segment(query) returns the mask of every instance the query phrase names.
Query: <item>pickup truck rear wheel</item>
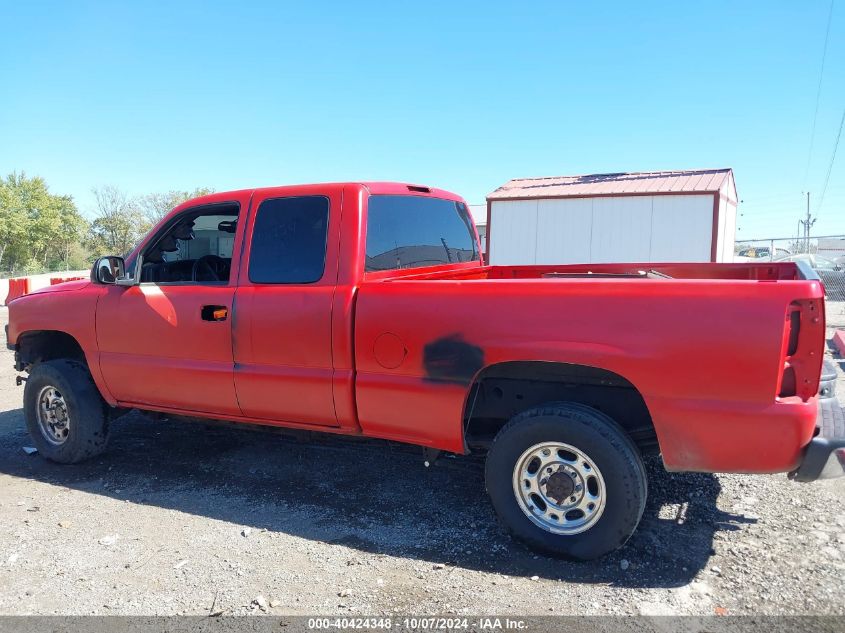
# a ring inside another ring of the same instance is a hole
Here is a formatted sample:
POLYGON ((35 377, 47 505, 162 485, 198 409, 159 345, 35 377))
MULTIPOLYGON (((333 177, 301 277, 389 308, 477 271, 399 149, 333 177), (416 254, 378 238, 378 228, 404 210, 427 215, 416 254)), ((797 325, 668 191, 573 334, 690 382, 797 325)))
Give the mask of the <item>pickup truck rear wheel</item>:
POLYGON ((86 367, 81 363, 69 360, 54 360, 36 364, 31 371, 24 390, 24 409, 27 426, 33 442, 40 453, 49 460, 61 463, 78 463, 102 453, 106 446, 108 435, 108 422, 107 407, 100 395, 86 367))
POLYGON ((581 404, 558 402, 531 409, 515 416, 498 433, 488 453, 485 472, 487 490, 499 518, 512 535, 536 550, 572 560, 590 560, 608 553, 622 546, 635 530, 643 514, 647 493, 646 473, 638 451, 620 426, 603 413, 581 404))

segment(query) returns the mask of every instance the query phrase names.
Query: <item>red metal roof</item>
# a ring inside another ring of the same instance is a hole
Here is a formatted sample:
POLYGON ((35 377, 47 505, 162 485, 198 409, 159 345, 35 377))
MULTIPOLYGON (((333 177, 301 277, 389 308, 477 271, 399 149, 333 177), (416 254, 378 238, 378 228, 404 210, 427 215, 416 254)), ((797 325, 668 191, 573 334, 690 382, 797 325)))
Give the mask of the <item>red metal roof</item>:
POLYGON ((487 200, 538 198, 548 198, 606 196, 685 193, 695 192, 706 193, 714 193, 719 191, 730 181, 731 189, 725 192, 731 200, 736 198, 731 168, 721 169, 647 172, 634 172, 536 178, 523 178, 511 180, 488 195, 487 200))

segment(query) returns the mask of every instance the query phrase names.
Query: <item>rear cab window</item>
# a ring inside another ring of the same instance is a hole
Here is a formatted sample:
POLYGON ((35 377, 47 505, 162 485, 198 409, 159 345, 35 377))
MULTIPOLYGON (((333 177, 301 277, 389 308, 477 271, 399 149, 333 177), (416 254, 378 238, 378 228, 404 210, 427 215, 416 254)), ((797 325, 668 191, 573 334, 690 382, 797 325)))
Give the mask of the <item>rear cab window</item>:
POLYGON ((479 255, 471 216, 465 204, 457 201, 423 196, 399 195, 371 195, 368 201, 365 273, 479 261, 479 255))

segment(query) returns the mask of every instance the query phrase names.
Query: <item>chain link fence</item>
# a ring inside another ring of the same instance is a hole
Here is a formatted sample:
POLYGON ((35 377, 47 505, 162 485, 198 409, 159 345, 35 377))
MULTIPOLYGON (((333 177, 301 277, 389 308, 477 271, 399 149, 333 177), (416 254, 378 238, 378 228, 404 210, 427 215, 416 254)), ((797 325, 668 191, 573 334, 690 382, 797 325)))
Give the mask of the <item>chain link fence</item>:
POLYGON ((826 293, 826 315, 828 325, 832 327, 845 327, 845 235, 834 235, 830 236, 752 239, 737 241, 735 248, 735 261, 793 261, 800 259, 806 260, 818 274, 824 284, 826 293))

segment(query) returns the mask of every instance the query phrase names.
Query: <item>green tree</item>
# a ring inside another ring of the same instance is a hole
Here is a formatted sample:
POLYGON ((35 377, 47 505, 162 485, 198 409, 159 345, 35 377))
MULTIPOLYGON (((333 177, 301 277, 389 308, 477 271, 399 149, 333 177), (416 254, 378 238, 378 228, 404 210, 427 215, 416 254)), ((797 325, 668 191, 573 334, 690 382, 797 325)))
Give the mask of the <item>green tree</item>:
POLYGON ((29 178, 23 173, 13 173, 4 179, 0 179, 0 266, 4 269, 13 271, 18 270, 33 272, 48 270, 60 264, 62 249, 67 254, 63 261, 68 264, 69 242, 78 241, 86 226, 85 221, 79 213, 71 197, 51 194, 43 178, 29 178))
POLYGON ((96 208, 90 227, 87 245, 94 254, 99 255, 114 254, 123 255, 129 252, 144 236, 147 232, 175 207, 184 202, 193 198, 211 193, 213 190, 206 188, 198 188, 192 191, 182 190, 174 190, 162 193, 152 193, 132 198, 116 187, 104 186, 93 190, 95 196, 96 208))
POLYGON ((66 204, 61 206, 59 216, 59 238, 56 243, 56 252, 59 264, 63 265, 65 270, 76 269, 90 265, 89 256, 82 248, 81 244, 88 230, 88 223, 73 204, 66 204))
POLYGON ((174 190, 163 193, 154 193, 145 195, 138 198, 138 205, 150 227, 155 225, 177 206, 188 200, 213 193, 214 189, 204 188, 197 188, 192 191, 174 190))
POLYGON ((20 250, 22 243, 25 239, 27 227, 27 214, 18 189, 19 178, 24 177, 12 174, 5 179, 0 179, 0 271, 6 263, 5 269, 11 269, 9 262, 16 250, 20 250))
POLYGON ((136 203, 117 187, 105 186, 93 190, 96 203, 95 219, 91 222, 89 239, 92 249, 96 255, 123 255, 129 252, 145 233, 146 223, 142 213, 136 203))
POLYGON ((88 267, 96 254, 127 254, 160 219, 176 206, 190 199, 211 193, 212 189, 198 188, 192 191, 175 190, 163 193, 154 193, 132 198, 116 187, 105 186, 93 190, 96 206, 90 224, 79 212, 71 197, 51 194, 44 179, 39 177, 29 178, 23 173, 13 173, 5 178, 0 178, 0 270, 34 273, 50 270, 66 270, 88 267))

